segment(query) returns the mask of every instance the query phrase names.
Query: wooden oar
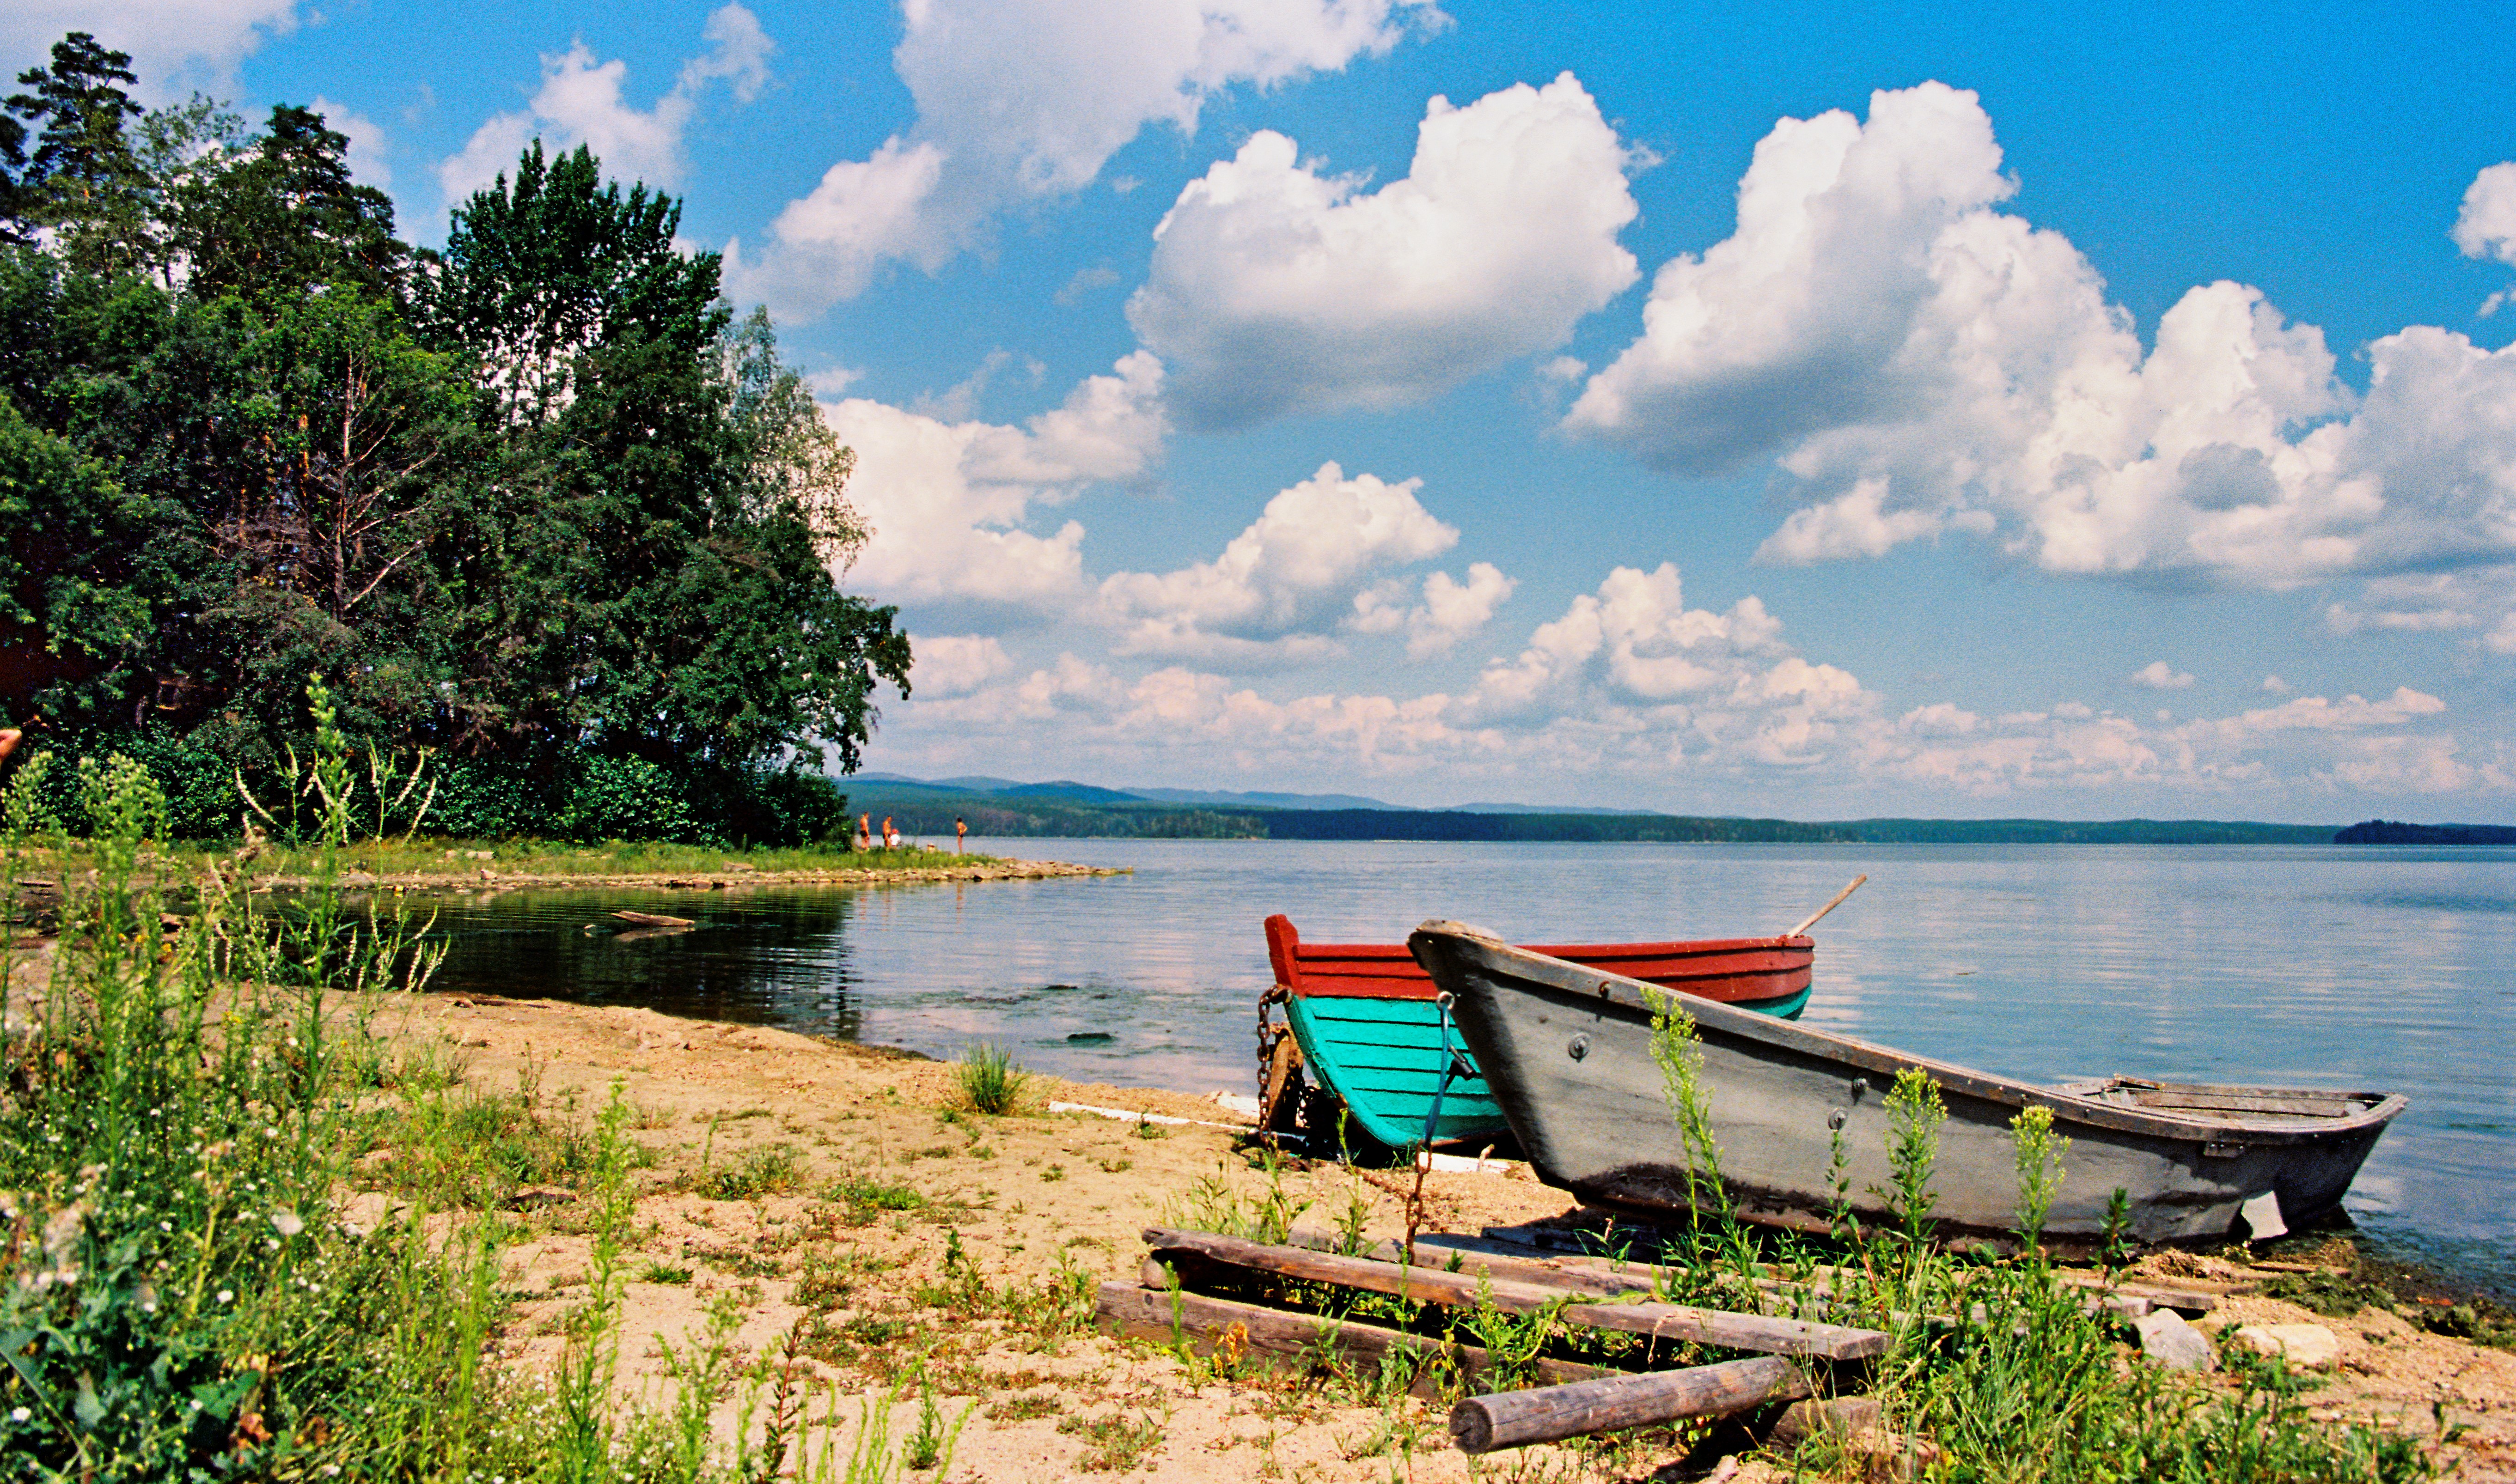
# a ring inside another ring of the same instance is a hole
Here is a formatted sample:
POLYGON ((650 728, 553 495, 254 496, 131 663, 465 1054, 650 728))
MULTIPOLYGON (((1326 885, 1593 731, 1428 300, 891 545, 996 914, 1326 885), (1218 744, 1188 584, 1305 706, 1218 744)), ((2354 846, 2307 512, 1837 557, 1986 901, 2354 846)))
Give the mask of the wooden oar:
POLYGON ((1856 878, 1823 907, 1782 935, 1792 937, 1800 936, 1857 890, 1868 879, 1865 874, 1856 878))

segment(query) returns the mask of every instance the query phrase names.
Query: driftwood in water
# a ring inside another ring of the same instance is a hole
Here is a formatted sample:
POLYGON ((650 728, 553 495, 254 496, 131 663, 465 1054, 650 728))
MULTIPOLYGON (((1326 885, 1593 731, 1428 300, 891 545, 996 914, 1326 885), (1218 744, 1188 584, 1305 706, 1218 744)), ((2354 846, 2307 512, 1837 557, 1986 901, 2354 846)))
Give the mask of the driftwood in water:
POLYGON ((1796 1367, 1778 1357, 1766 1356, 1680 1370, 1611 1377, 1553 1386, 1469 1397, 1453 1406, 1448 1427, 1457 1448, 1469 1454, 1694 1418, 1728 1416, 1770 1402, 1809 1395, 1809 1385, 1796 1367))
POLYGON ((610 914, 616 919, 649 928, 686 928, 694 926, 693 920, 668 915, 648 913, 630 910, 619 910, 610 914))
POLYGON ((1182 1270, 1233 1268, 1382 1293, 1444 1306, 1472 1307, 1484 1302, 1508 1313, 1531 1313, 1561 1304, 1560 1317, 1568 1325, 1765 1353, 1810 1355, 1840 1362, 1883 1354, 1889 1337, 1876 1331, 1653 1302, 1568 1302, 1584 1297, 1576 1290, 1523 1281, 1504 1281, 1246 1241, 1208 1233, 1156 1228, 1143 1234, 1156 1260, 1182 1270))
MULTIPOLYGON (((1394 1351, 1412 1360, 1416 1374, 1409 1389, 1428 1400, 1436 1397, 1444 1382, 1429 1363, 1447 1357, 1470 1383, 1486 1383, 1492 1367, 1482 1347, 1452 1343, 1359 1322, 1277 1310, 1258 1305, 1180 1292, 1104 1282, 1099 1291, 1095 1315, 1103 1332, 1167 1344, 1184 1341, 1204 1356, 1226 1351, 1257 1357, 1278 1368, 1303 1367, 1329 1353, 1350 1370, 1372 1372, 1394 1351)), ((1614 1373, 1572 1362, 1539 1358, 1531 1369, 1539 1380, 1551 1384, 1581 1381, 1614 1373)))

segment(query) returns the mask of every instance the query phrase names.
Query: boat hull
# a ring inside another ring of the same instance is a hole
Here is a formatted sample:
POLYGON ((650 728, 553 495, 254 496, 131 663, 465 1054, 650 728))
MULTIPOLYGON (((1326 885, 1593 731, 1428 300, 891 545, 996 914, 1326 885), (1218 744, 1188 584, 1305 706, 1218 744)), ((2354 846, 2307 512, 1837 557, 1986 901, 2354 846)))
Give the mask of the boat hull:
MULTIPOLYGON (((2063 1088, 2035 1087, 1702 1002, 1687 1002, 1703 1058, 1701 1073, 1726 1187, 1742 1218, 1800 1229, 1824 1229, 1837 1191, 1828 1176, 1839 1114, 1849 1211, 1866 1223, 1890 1222, 1887 1093, 1900 1070, 1917 1066, 1938 1083, 1947 1111, 1934 1169, 1932 1216, 1944 1235, 2001 1239, 2017 1220, 2019 1191, 2012 1121, 2029 1104, 2052 1108, 2055 1134, 2071 1140, 2046 1233, 2060 1245, 2083 1245, 2104 1236, 2111 1194, 2119 1188, 2129 1201, 2128 1238, 2143 1243, 2202 1243, 2308 1225, 2332 1214, 2384 1127, 2407 1105, 2399 1095, 2113 1081, 2063 1088)), ((1481 929, 1436 921, 1416 930, 1409 944, 1437 983, 1455 997, 1454 1014, 1519 1144, 1542 1179, 1597 1204, 1658 1216, 1689 1213, 1686 1164, 1654 1056, 1648 985, 1507 945, 1481 929)))
MULTIPOLYGON (((1303 944, 1289 920, 1279 914, 1265 923, 1271 957, 1294 1038, 1310 1075, 1345 1106, 1349 1146, 1402 1149, 1414 1142, 1489 1144, 1505 1136, 1508 1125, 1464 1039, 1453 1025, 1445 1042, 1435 983, 1403 944, 1303 944), (1438 1118, 1432 1104, 1437 1088, 1442 1092, 1438 1118), (1442 1073, 1456 1062, 1447 1086, 1442 1073)), ((1802 937, 1691 942, 1556 945, 1536 950, 1769 1015, 1796 1017, 1809 999, 1815 945, 1802 937)), ((1327 1128, 1309 1132, 1332 1142, 1339 1131, 1327 1128)))

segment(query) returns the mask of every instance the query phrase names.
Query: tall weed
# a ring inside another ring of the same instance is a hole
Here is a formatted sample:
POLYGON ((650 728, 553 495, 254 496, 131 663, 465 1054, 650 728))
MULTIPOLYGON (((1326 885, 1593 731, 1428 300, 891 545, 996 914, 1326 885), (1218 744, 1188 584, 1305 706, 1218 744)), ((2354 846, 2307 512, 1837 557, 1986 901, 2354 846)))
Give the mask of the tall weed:
MULTIPOLYGON (((1823 1255, 1804 1238, 1750 1229, 1699 1182, 1719 1171, 1710 1105, 1700 1082, 1700 1051, 1680 1010, 1655 1003, 1654 1039, 1675 1132, 1688 1156, 1698 1220, 1683 1240, 1688 1265, 1654 1270, 1658 1296, 1753 1306, 1758 1292, 1734 1281, 1752 1274, 1770 1286, 1779 1274, 1816 1317, 1884 1328, 1891 1342, 1868 1379, 1897 1431, 1937 1445, 1930 1477, 1963 1481, 2101 1480, 2251 1484, 2392 1484, 2428 1477, 2433 1462, 2417 1441, 2381 1424, 2320 1421, 2299 1401, 2300 1382, 2275 1364, 2235 1366, 2234 1386, 2123 1359, 2128 1327, 2052 1270, 2038 1244, 2059 1193, 2069 1141, 2055 1134, 2050 1110, 2032 1106, 2012 1121, 2020 1255, 2000 1261, 1955 1256, 1934 1244, 1932 1184, 1948 1112, 1939 1088, 1917 1067, 1900 1072, 1886 1099, 1888 1184, 1869 1189, 1894 1218, 1891 1226, 1867 1230, 1850 1217, 1849 1147, 1837 1122, 1828 1177, 1835 1210, 1823 1255)), ((1875 1463, 1821 1437, 1793 1462, 1801 1476, 1869 1477, 1875 1463)), ((1515 1336, 1496 1332, 1497 1351, 1516 1357, 1515 1336)))

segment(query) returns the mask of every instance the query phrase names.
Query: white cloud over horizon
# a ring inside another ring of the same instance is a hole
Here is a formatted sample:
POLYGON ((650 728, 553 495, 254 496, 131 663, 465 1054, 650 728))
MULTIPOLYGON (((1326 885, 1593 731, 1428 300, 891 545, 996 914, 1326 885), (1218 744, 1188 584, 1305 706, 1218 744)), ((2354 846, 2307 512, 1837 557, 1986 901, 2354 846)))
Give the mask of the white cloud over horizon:
POLYGON ((728 281, 741 299, 766 301, 783 317, 809 318, 861 293, 886 262, 902 261, 932 271, 980 240, 998 212, 1070 194, 1094 183, 1110 156, 1155 123, 1193 134, 1206 101, 1231 86, 1268 88, 1392 50, 1410 27, 1440 28, 1447 19, 1427 0, 923 0, 903 7, 904 34, 893 58, 917 105, 917 121, 862 159, 831 164, 813 191, 786 204, 758 246, 728 245, 728 281))
POLYGON ((1129 322, 1172 369, 1174 405, 1188 427, 1228 431, 1279 417, 1355 407, 1384 409, 1426 399, 1508 359, 1560 346, 1575 325, 1636 281, 1637 262, 1615 239, 1639 212, 1625 178, 1635 159, 1570 71, 1540 89, 1519 84, 1456 108, 1438 96, 1428 103, 1408 175, 1371 192, 1358 176, 1324 177, 1284 134, 1261 130, 1187 186, 1157 227, 1149 279, 1127 302, 1129 322))
POLYGON ((769 80, 769 61, 776 49, 753 12, 737 2, 711 11, 701 34, 712 50, 684 62, 671 89, 645 110, 627 100, 628 65, 623 60, 603 61, 580 39, 561 53, 542 56, 542 81, 524 108, 496 114, 479 126, 461 150, 441 161, 435 172, 445 202, 458 203, 513 168, 524 149, 537 137, 555 153, 585 144, 603 161, 608 175, 659 187, 676 186, 687 168, 683 140, 706 89, 721 82, 737 102, 750 103, 769 80))
POLYGON ((1370 614, 1379 573, 1439 555, 1456 543, 1458 530, 1435 518, 1415 498, 1420 479, 1392 484, 1364 472, 1350 477, 1331 461, 1309 478, 1275 495, 1252 524, 1233 539, 1216 558, 1163 574, 1118 573, 1100 584, 1100 600, 1121 630, 1114 648, 1118 654, 1190 658, 1243 666, 1315 660, 1333 652, 1332 634, 1370 614))
POLYGON ((1135 677, 1069 651, 1027 669, 989 655, 986 679, 898 710, 910 749, 944 768, 982 762, 1016 737, 1057 737, 1059 769, 1097 764, 1117 777, 1159 766, 1205 783, 1362 778, 1464 792, 1573 775, 1662 805, 1729 791, 1787 788, 1797 797, 1884 785, 1954 801, 2040 796, 2067 809, 2073 797, 2129 789, 2333 807, 2352 798, 2516 793, 2516 751, 2502 741, 2479 748, 2439 729, 2446 703, 2408 685, 2380 698, 2297 696, 2217 717, 2144 721, 2072 702, 1992 718, 1944 701, 1891 714, 1882 697, 1843 668, 1807 657, 1783 639, 1782 623, 1751 596, 1719 612, 1686 607, 1674 565, 1619 569, 1534 630, 1517 655, 1492 659, 1465 691, 1405 695, 1330 691, 1279 698, 1216 673, 1174 663, 1135 677))

